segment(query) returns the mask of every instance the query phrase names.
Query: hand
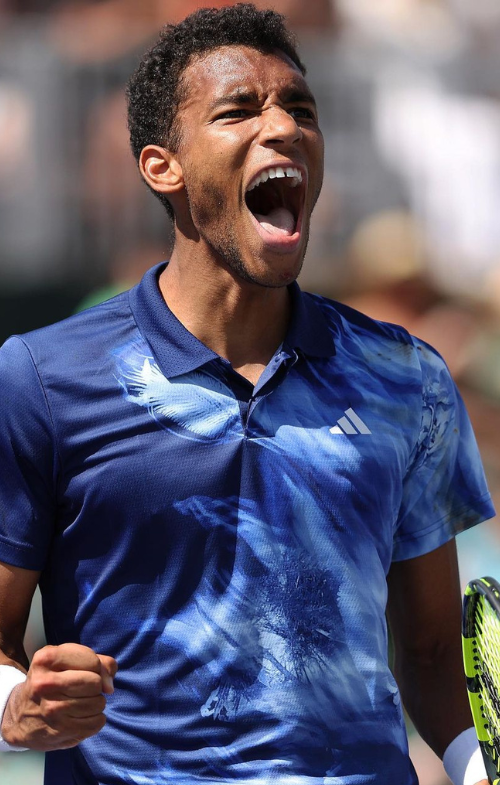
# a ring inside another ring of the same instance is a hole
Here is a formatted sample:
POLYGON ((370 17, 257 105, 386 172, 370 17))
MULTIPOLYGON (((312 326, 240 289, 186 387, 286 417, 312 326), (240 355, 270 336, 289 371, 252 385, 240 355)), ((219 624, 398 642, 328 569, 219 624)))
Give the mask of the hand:
POLYGON ((6 706, 1 727, 1 735, 7 743, 40 751, 70 748, 101 730, 106 721, 104 714, 106 699, 104 694, 113 694, 113 678, 117 670, 117 663, 112 657, 97 654, 90 648, 78 644, 69 643, 58 646, 46 646, 35 653, 25 682, 15 687, 6 706))

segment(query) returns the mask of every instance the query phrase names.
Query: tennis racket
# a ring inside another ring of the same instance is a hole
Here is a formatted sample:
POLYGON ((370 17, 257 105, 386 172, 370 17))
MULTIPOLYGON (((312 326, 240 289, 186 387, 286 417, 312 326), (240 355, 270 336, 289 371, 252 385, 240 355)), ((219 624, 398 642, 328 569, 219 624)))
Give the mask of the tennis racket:
POLYGON ((490 576, 471 581, 466 587, 463 606, 462 638, 464 663, 469 699, 473 718, 489 781, 493 785, 500 785, 500 584, 490 576))

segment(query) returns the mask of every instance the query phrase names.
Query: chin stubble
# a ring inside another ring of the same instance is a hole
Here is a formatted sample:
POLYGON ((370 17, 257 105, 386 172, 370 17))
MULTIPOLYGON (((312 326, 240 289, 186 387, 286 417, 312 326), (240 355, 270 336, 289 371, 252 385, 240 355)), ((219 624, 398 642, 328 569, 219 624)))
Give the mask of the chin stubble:
MULTIPOLYGON (((214 224, 214 216, 227 214, 223 191, 214 186, 203 185, 202 190, 202 197, 196 201, 196 208, 193 210, 193 201, 190 195, 191 187, 185 189, 190 207, 191 215, 195 218, 200 232, 217 254, 221 257, 224 262, 238 277, 247 282, 269 288, 279 288, 291 282, 273 281, 265 281, 252 275, 245 264, 231 227, 214 224), (209 233, 212 226, 213 231, 209 233)), ((309 239, 309 223, 308 223, 304 246, 304 252, 296 278, 301 270, 309 239)))

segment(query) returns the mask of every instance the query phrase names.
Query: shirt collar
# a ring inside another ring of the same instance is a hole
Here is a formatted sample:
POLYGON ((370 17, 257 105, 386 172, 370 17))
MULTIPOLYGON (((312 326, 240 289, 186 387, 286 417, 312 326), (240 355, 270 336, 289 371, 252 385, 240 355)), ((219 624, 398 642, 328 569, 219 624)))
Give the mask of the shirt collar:
MULTIPOLYGON (((129 292, 131 310, 141 333, 148 343, 167 378, 187 373, 214 359, 219 359, 218 355, 206 346, 187 330, 169 309, 161 295, 158 279, 166 264, 162 262, 146 272, 140 283, 129 292)), ((329 357, 336 353, 333 338, 319 306, 312 296, 303 293, 295 282, 290 288, 292 300, 292 316, 284 346, 310 356, 321 357, 329 357)))

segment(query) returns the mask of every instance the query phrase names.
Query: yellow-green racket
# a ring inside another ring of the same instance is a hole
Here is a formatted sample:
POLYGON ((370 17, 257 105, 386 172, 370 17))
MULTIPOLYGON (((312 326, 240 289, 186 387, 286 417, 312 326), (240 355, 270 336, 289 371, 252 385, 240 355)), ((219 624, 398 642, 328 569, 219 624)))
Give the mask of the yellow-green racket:
POLYGON ((467 678, 467 686, 474 724, 483 756, 489 781, 493 785, 500 785, 500 584, 490 576, 471 581, 466 587, 463 606, 462 638, 465 673, 467 678))

